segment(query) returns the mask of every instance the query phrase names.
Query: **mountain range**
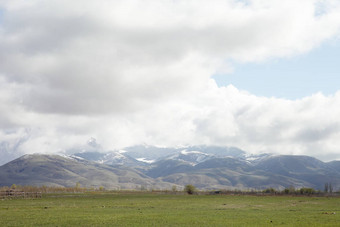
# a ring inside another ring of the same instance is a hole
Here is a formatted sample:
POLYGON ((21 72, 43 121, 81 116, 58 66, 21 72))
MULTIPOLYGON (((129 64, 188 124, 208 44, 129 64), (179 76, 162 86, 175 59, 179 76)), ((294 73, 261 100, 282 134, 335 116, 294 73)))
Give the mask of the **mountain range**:
POLYGON ((88 149, 74 149, 70 155, 46 155, 40 154, 26 155, 0 166, 0 186, 9 186, 13 184, 26 185, 73 186, 78 183, 84 187, 98 187, 102 186, 109 189, 171 189, 174 185, 179 189, 188 184, 192 184, 198 188, 207 190, 224 189, 238 189, 245 190, 252 189, 259 190, 272 187, 280 190, 290 187, 300 188, 305 187, 311 187, 319 190, 323 190, 325 183, 332 183, 334 190, 340 190, 340 161, 323 162, 310 156, 278 155, 267 154, 251 155, 240 149, 233 147, 201 146, 192 146, 176 148, 163 148, 151 146, 140 146, 128 147, 120 150, 105 152, 92 141, 88 149))

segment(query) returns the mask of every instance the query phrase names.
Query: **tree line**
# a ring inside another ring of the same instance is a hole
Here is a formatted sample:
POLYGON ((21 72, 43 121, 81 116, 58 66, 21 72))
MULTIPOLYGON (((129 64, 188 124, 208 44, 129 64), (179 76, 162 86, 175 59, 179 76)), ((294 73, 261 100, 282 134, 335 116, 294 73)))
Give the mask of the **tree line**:
MULTIPOLYGON (((237 189, 229 190, 225 189, 221 190, 201 190, 197 189, 194 185, 190 184, 184 186, 184 188, 178 190, 176 186, 173 186, 171 190, 151 190, 151 192, 176 193, 186 193, 190 195, 197 194, 238 194, 261 195, 324 195, 340 195, 340 191, 335 192, 332 183, 328 182, 324 184, 324 189, 323 191, 312 188, 304 187, 296 189, 292 185, 291 187, 280 190, 273 188, 268 188, 260 190, 253 189, 243 190, 237 189)), ((76 183, 74 187, 50 186, 44 186, 16 185, 0 187, 0 192, 8 192, 12 191, 21 192, 29 192, 52 193, 77 193, 93 191, 113 191, 111 190, 106 190, 104 187, 92 188, 81 187, 79 183, 76 183)), ((148 191, 141 187, 140 191, 148 191)), ((124 191, 129 191, 127 190, 121 190, 124 191)))

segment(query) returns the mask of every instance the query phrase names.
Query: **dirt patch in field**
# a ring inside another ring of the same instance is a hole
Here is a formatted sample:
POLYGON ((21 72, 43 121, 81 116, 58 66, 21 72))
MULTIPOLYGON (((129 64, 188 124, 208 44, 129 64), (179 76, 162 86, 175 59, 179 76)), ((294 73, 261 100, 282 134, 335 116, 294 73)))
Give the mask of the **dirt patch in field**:
POLYGON ((240 209, 249 207, 249 205, 243 204, 230 204, 224 203, 226 204, 223 204, 217 207, 219 208, 216 209, 220 210, 231 209, 240 209))

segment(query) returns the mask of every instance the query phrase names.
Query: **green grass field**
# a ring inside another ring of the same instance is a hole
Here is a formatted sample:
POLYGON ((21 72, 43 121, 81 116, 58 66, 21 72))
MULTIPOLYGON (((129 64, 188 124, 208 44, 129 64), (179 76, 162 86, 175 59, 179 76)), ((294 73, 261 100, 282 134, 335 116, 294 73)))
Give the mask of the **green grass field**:
POLYGON ((141 193, 109 193, 47 194, 38 199, 6 199, 0 200, 0 226, 333 226, 340 226, 340 197, 329 198, 323 197, 264 196, 226 195, 180 195, 141 193))

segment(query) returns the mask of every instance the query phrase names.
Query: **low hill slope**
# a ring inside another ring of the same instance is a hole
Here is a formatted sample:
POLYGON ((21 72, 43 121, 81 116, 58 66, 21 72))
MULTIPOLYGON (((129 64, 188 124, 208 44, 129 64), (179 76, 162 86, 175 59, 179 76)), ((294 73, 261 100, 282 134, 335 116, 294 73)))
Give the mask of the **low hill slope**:
MULTIPOLYGON (((0 186, 9 186, 13 184, 24 185, 73 186, 77 183, 84 187, 98 187, 102 186, 109 189, 136 189, 140 188, 153 189, 171 189, 174 184, 179 187, 190 183, 200 189, 263 189, 271 187, 281 190, 292 186, 296 188, 307 187, 323 190, 325 183, 331 183, 335 191, 340 190, 340 161, 335 161, 326 163, 312 157, 287 155, 278 156, 266 155, 260 158, 243 156, 237 157, 221 157, 206 155, 206 152, 186 151, 173 152, 173 154, 150 164, 142 165, 129 156, 112 153, 113 157, 109 156, 106 160, 124 160, 123 164, 117 166, 117 162, 110 162, 111 165, 87 160, 76 156, 66 157, 55 155, 43 155, 39 154, 23 156, 0 167, 0 186), (124 165, 125 161, 131 159, 128 166, 124 165)), ((94 157, 97 162, 99 157, 94 157)))
POLYGON ((57 155, 48 155, 35 154, 31 155, 25 155, 0 167, 0 186, 9 186, 13 184, 22 185, 32 185, 61 186, 70 187, 75 186, 77 182, 84 187, 99 187, 101 186, 112 189, 116 188, 127 189, 134 189, 142 187, 149 188, 171 188, 170 184, 157 181, 135 170, 123 167, 119 168, 115 168, 111 166, 90 162, 85 160, 68 158, 57 155))
POLYGON ((288 188, 292 186, 296 188, 307 187, 311 187, 316 189, 323 190, 324 184, 330 181, 337 191, 340 186, 340 172, 337 171, 338 166, 338 162, 325 163, 312 157, 304 156, 282 155, 284 156, 269 156, 262 159, 255 163, 250 163, 245 160, 230 157, 222 158, 213 158, 193 166, 174 160, 161 161, 152 166, 145 174, 151 177, 156 177, 163 181, 181 185, 192 184, 199 188, 210 189, 222 189, 226 188, 241 189, 263 189, 271 187, 281 189, 288 188))

